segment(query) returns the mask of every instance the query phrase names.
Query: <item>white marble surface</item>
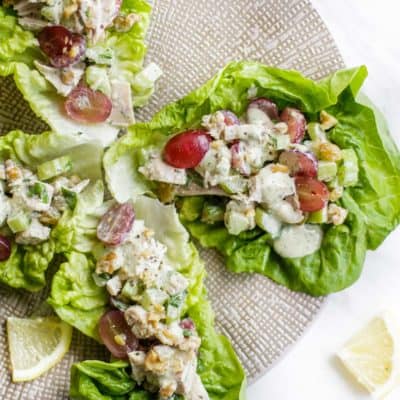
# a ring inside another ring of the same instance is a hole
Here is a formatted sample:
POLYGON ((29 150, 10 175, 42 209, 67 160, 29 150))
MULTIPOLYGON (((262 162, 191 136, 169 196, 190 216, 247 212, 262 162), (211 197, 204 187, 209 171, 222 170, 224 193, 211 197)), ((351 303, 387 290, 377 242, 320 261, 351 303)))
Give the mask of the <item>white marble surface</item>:
MULTIPOLYGON (((400 228, 391 234, 377 251, 368 253, 363 273, 358 282, 343 292, 331 295, 323 309, 310 328, 303 337, 271 371, 248 389, 248 400, 366 400, 371 397, 349 378, 333 355, 346 340, 369 320, 384 309, 393 308, 400 318, 400 257, 398 247, 400 243, 400 228)), ((330 30, 348 66, 366 64, 369 69, 369 76, 363 89, 386 115, 388 123, 396 142, 400 147, 400 2, 396 0, 312 0, 330 30)), ((386 398, 386 400, 400 400, 400 388, 386 398)))

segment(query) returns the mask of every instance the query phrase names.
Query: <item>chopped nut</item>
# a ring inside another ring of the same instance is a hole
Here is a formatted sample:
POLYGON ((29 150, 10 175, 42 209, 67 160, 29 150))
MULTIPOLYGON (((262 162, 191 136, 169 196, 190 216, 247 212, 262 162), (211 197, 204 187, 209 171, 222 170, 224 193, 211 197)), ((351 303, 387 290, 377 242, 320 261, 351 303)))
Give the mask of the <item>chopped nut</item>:
POLYGON ((328 142, 324 142, 320 144, 319 149, 319 155, 322 160, 331 161, 337 161, 341 160, 342 157, 342 153, 340 148, 336 145, 332 143, 328 142))
POLYGON ((177 386, 176 382, 171 382, 169 383, 164 385, 160 388, 160 392, 159 392, 162 398, 170 398, 174 393, 177 387, 177 386))
POLYGON ((40 222, 45 225, 56 225, 61 216, 60 212, 56 209, 54 208, 50 208, 50 209, 41 213, 39 219, 40 222))
POLYGON ((285 165, 277 163, 278 164, 273 164, 271 167, 271 171, 275 173, 278 172, 288 173, 289 172, 289 168, 285 165))
POLYGON ((116 31, 121 32, 128 32, 134 25, 135 24, 140 21, 141 17, 139 14, 131 13, 127 15, 121 15, 117 16, 114 20, 114 27, 116 31))
POLYGON ((336 204, 331 203, 328 207, 328 222, 337 225, 343 224, 349 212, 345 209, 336 205, 336 204))
POLYGON ((67 19, 73 15, 78 9, 78 4, 73 2, 73 3, 68 5, 68 6, 64 8, 63 13, 63 17, 67 19))
POLYGON ((74 78, 74 75, 72 71, 68 69, 63 69, 61 72, 60 77, 62 82, 66 85, 68 85, 72 83, 74 78))
POLYGON ((224 144, 222 140, 216 140, 212 142, 211 141, 210 147, 216 150, 217 150, 223 146, 224 144))
POLYGON ((273 128, 273 129, 276 133, 284 135, 285 134, 288 132, 288 125, 284 122, 278 122, 273 128))
POLYGON ((320 113, 320 118, 321 126, 324 130, 328 130, 335 126, 338 122, 338 120, 334 117, 325 111, 323 109, 320 113))
POLYGON ((343 187, 339 186, 337 187, 336 187, 330 192, 329 196, 329 200, 332 201, 336 201, 340 198, 342 197, 343 193, 343 187))
POLYGON ((98 260, 96 267, 96 273, 100 274, 102 273, 106 273, 111 274, 117 269, 114 263, 115 263, 116 259, 117 259, 117 255, 115 252, 111 251, 103 256, 103 257, 98 260))
POLYGON ((159 354, 155 351, 152 348, 147 355, 144 362, 145 369, 156 373, 162 373, 165 371, 166 367, 166 362, 160 359, 159 354))

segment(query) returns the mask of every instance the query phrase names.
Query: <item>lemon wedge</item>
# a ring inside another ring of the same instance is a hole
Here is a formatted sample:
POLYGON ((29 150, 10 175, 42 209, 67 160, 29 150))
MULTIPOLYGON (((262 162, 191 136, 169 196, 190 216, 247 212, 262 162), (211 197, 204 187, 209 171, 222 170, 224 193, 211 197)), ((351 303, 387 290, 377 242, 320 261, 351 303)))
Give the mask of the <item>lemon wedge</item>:
POLYGON ((381 399, 389 393, 400 381, 400 326, 397 320, 391 312, 385 312, 380 316, 376 317, 371 321, 359 332, 355 335, 347 342, 342 350, 338 352, 338 356, 348 370, 356 379, 361 384, 376 398, 381 399))
POLYGON ((34 319, 22 318, 8 318, 7 323, 7 331, 12 373, 12 381, 19 382, 32 380, 47 372, 60 361, 69 349, 72 336, 72 327, 67 324, 56 317, 43 317, 34 319))

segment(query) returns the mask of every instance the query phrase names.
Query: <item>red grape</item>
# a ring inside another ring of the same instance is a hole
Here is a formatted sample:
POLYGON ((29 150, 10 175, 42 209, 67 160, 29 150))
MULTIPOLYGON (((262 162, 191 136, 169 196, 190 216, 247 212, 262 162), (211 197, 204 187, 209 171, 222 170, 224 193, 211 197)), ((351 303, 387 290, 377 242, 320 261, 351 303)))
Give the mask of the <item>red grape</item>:
POLYGON ((57 68, 63 68, 75 63, 78 62, 82 55, 84 54, 86 46, 85 38, 81 35, 70 31, 64 27, 59 25, 49 26, 44 28, 38 35, 39 44, 41 49, 49 58, 51 64, 57 68))
POLYGON ((292 143, 297 143, 301 142, 305 135, 306 121, 304 115, 297 109, 289 107, 286 107, 282 112, 280 117, 281 121, 285 122, 288 126, 288 132, 290 136, 292 143))
POLYGON ((300 209, 305 212, 313 212, 321 210, 326 204, 329 198, 329 192, 327 186, 322 182, 316 179, 309 177, 305 177, 299 176, 295 178, 296 189, 300 204, 300 209))
POLYGON ((211 138, 205 130, 188 130, 173 137, 168 141, 165 147, 163 156, 166 163, 176 168, 194 168, 199 164, 209 149, 211 138))
POLYGON ((112 354, 114 356, 120 359, 126 359, 128 353, 137 349, 139 344, 138 340, 129 327, 124 317, 124 313, 119 310, 110 310, 101 317, 99 324, 99 334, 104 344, 112 354))
POLYGON ((278 109, 276 104, 269 99, 265 98, 258 98, 251 101, 248 106, 247 111, 248 118, 251 119, 249 116, 251 115, 251 111, 252 109, 256 109, 264 113, 269 120, 278 120, 279 118, 279 114, 278 109))
POLYGON ((303 152, 296 150, 288 150, 281 153, 279 159, 279 163, 286 165, 289 168, 291 176, 300 176, 317 177, 317 161, 311 153, 303 152))
POLYGON ((230 149, 232 157, 232 159, 231 163, 233 168, 237 170, 242 174, 248 177, 251 173, 251 167, 246 161, 244 157, 245 153, 244 143, 237 140, 231 145, 230 149))
POLYGON ((180 322, 179 324, 182 329, 193 330, 195 329, 195 326, 193 320, 189 318, 186 318, 181 321, 180 322))
POLYGON ((224 122, 226 126, 239 125, 240 123, 240 121, 236 115, 232 112, 228 110, 223 110, 221 111, 225 118, 224 117, 224 122))
POLYGON ((123 204, 118 204, 109 209, 103 216, 97 228, 97 236, 100 241, 109 245, 119 245, 124 241, 132 228, 135 217, 134 209, 128 202, 123 204))
POLYGON ((112 110, 112 103, 110 99, 100 91, 94 91, 88 87, 79 84, 68 96, 64 103, 64 107, 65 111, 70 118, 81 123, 98 123, 106 121, 110 115, 112 110))
POLYGON ((11 244, 10 240, 6 237, 2 235, 0 235, 0 262, 8 260, 11 254, 11 244))

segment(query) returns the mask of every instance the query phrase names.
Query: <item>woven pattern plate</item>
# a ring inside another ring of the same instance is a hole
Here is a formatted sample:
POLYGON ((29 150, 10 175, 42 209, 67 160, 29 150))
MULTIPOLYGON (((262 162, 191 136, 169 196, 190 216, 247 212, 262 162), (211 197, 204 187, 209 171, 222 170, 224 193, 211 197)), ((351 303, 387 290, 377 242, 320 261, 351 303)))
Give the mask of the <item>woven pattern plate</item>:
MULTIPOLYGON (((153 17, 147 40, 149 47, 147 60, 156 62, 164 69, 164 74, 150 103, 137 114, 139 120, 147 120, 164 105, 181 97, 207 80, 229 61, 244 59, 258 60, 271 65, 296 69, 317 80, 344 65, 333 40, 319 16, 307 0, 157 0, 154 5, 153 17)), ((221 257, 212 250, 200 250, 208 271, 207 284, 216 315, 217 328, 230 338, 246 370, 250 382, 262 376, 299 337, 316 314, 323 303, 323 299, 292 292, 261 276, 229 273, 225 269, 221 257)), ((99 345, 75 332, 71 351, 55 369, 45 376, 31 383, 11 385, 8 372, 8 353, 6 344, 5 321, 8 316, 28 316, 38 307, 45 295, 29 295, 0 287, 1 304, 0 369, 0 398, 5 400, 68 399, 69 366, 76 360, 107 357, 99 345)), ((11 129, 19 128, 31 133, 41 133, 47 126, 34 117, 14 85, 11 78, 0 80, 0 131, 4 133, 11 129)))

